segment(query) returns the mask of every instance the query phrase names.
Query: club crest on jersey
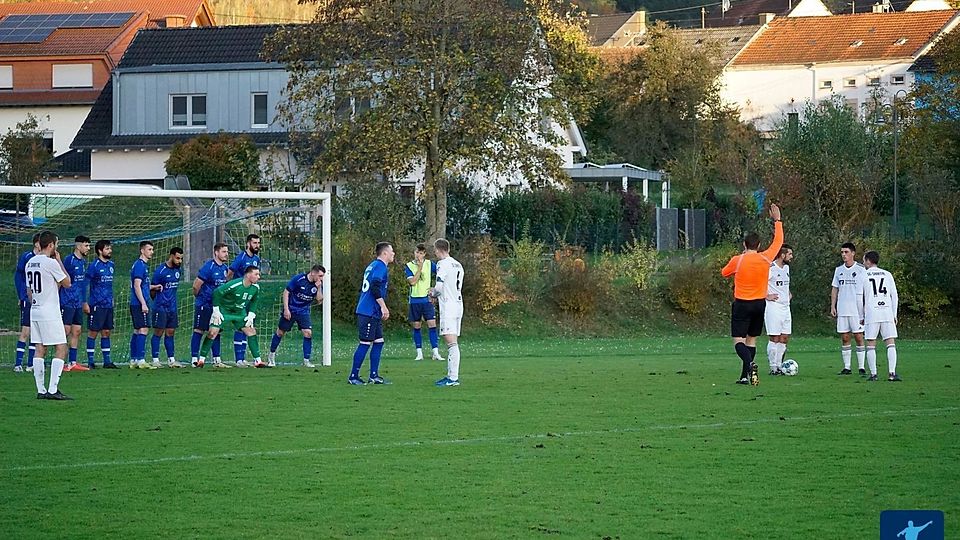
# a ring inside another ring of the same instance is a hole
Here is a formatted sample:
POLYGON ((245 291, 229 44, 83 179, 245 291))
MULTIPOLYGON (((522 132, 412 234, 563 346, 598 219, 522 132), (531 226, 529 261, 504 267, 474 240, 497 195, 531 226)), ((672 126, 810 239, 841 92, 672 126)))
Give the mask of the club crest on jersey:
POLYGON ((311 288, 311 293, 315 294, 317 292, 317 288, 316 287, 312 287, 314 288, 311 288))

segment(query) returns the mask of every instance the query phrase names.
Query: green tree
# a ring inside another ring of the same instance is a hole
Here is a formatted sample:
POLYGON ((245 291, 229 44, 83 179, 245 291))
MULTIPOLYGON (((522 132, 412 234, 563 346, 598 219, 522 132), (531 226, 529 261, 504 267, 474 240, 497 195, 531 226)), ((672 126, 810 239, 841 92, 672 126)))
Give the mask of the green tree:
POLYGON ((717 45, 697 50, 662 23, 657 23, 648 29, 647 47, 628 61, 614 66, 605 79, 603 101, 594 117, 602 119, 599 133, 591 127, 591 137, 632 163, 651 168, 662 168, 672 159, 682 154, 684 150, 695 150, 697 140, 712 132, 711 123, 731 116, 732 112, 720 102, 718 78, 722 69, 717 45))
POLYGON ((8 128, 7 134, 0 136, 0 176, 5 184, 17 186, 28 186, 44 178, 44 173, 49 172, 56 167, 52 154, 43 143, 43 131, 39 129, 39 120, 29 113, 25 120, 16 124, 14 128, 8 128))
POLYGON ((187 175, 193 189, 206 190, 247 190, 259 183, 261 174, 258 149, 248 136, 236 136, 223 133, 213 135, 202 134, 186 142, 175 144, 168 159, 165 164, 167 173, 171 175, 187 175))
POLYGON ((878 130, 860 119, 857 112, 848 107, 838 98, 807 105, 795 127, 785 117, 778 126, 779 136, 773 143, 764 163, 763 180, 774 201, 783 201, 791 213, 801 212, 815 219, 821 229, 847 234, 871 223, 875 215, 874 206, 868 202, 875 200, 884 181, 891 172, 889 166, 892 144, 885 131, 878 130))
POLYGON ((313 180, 322 183, 341 177, 345 172, 361 176, 382 175, 396 179, 423 167, 422 193, 429 239, 445 235, 447 219, 447 185, 451 177, 477 171, 508 174, 517 171, 534 185, 563 179, 559 158, 548 146, 559 141, 558 133, 543 119, 551 118, 562 124, 589 105, 588 79, 595 61, 588 55, 586 38, 563 0, 492 0, 480 3, 455 0, 328 0, 318 3, 314 24, 287 28, 272 36, 266 54, 287 64, 291 73, 286 104, 280 108, 282 117, 292 126, 292 141, 302 156, 309 156, 308 168, 313 180))
POLYGON ((936 67, 935 73, 918 81, 909 99, 900 103, 914 103, 916 108, 898 107, 905 115, 905 124, 901 141, 902 170, 907 174, 910 194, 921 210, 930 216, 937 231, 947 238, 953 238, 960 223, 960 105, 960 34, 951 33, 944 36, 930 53, 936 67))

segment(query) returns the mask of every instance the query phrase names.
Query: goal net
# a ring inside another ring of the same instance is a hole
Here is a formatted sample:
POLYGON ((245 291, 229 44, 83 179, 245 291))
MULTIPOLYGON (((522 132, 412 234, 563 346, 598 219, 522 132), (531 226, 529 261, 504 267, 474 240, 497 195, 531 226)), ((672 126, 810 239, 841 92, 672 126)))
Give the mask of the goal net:
MULTIPOLYGON (((93 245, 99 240, 111 241, 116 274, 113 282, 115 327, 112 332, 112 359, 117 362, 128 362, 132 323, 129 311, 131 289, 130 268, 139 256, 139 242, 149 239, 155 246, 154 254, 148 265, 151 278, 156 268, 166 262, 171 249, 177 246, 184 251, 177 297, 179 326, 176 332, 176 358, 190 360, 190 339, 193 332, 194 300, 192 285, 202 265, 212 257, 213 246, 220 241, 229 247, 228 266, 246 247, 246 237, 252 233, 261 236, 261 290, 255 325, 265 360, 282 308, 282 291, 292 276, 309 271, 317 263, 330 270, 330 196, 326 193, 296 192, 223 192, 117 187, 24 187, 0 186, 0 327, 6 337, 0 340, 0 363, 12 366, 20 324, 14 277, 19 256, 32 248, 33 234, 48 229, 58 234, 61 257, 65 257, 74 251, 74 238, 80 234, 91 239, 90 251, 85 258, 88 265, 98 257, 93 245)), ((311 307, 315 344, 322 335, 322 365, 331 365, 330 276, 323 280, 323 304, 311 307)), ((299 334, 295 332, 284 339, 277 353, 277 364, 302 362, 299 334)), ((224 361, 234 359, 231 335, 221 337, 224 361)), ((77 360, 84 362, 87 327, 85 319, 77 360)), ((168 357, 161 346, 160 359, 168 357)), ((98 346, 97 363, 102 360, 98 346)), ((151 357, 148 337, 147 357, 151 357)))

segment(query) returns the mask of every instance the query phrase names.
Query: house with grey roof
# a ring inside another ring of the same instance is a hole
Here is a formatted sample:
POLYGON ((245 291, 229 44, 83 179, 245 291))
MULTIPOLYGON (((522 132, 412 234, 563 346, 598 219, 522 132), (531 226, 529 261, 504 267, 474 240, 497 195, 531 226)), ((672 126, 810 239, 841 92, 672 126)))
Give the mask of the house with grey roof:
POLYGON ((592 15, 587 19, 585 31, 593 47, 627 47, 636 45, 636 40, 646 33, 646 14, 643 10, 630 13, 619 13, 607 15, 592 15))

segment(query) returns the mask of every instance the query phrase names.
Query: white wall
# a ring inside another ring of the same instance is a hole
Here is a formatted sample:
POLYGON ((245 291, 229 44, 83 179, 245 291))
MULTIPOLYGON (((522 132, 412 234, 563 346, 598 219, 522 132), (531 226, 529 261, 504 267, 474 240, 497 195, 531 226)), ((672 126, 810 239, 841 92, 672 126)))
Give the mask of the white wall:
POLYGON ((908 59, 903 61, 871 64, 835 63, 810 67, 798 66, 771 67, 767 66, 727 68, 721 77, 721 96, 726 102, 739 107, 742 121, 754 122, 761 131, 771 131, 784 114, 791 112, 802 112, 807 102, 826 99, 835 94, 856 102, 858 109, 871 100, 874 92, 879 89, 884 93, 887 101, 898 90, 909 90, 915 77, 907 71, 913 62, 908 59), (869 79, 878 77, 881 81, 881 87, 868 86, 869 79), (891 84, 894 76, 904 76, 904 83, 899 85, 891 84), (833 89, 823 88, 823 81, 832 81, 833 89), (847 79, 856 79, 856 86, 846 86, 847 79))
POLYGON ((161 180, 166 176, 165 163, 170 154, 169 150, 158 151, 154 149, 142 151, 135 149, 125 152, 121 150, 108 151, 101 149, 91 153, 91 181, 128 180, 154 181, 161 180))
POLYGON ((823 16, 828 16, 833 15, 821 0, 802 0, 798 3, 795 3, 793 10, 787 16, 792 17, 823 16))
POLYGON ((39 106, 23 107, 0 107, 0 134, 6 134, 9 129, 15 129, 16 124, 25 121, 29 113, 34 115, 39 121, 39 128, 53 133, 55 155, 59 155, 68 151, 72 142, 91 109, 91 105, 82 105, 80 106, 51 106, 43 107, 39 106))

